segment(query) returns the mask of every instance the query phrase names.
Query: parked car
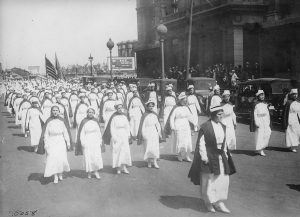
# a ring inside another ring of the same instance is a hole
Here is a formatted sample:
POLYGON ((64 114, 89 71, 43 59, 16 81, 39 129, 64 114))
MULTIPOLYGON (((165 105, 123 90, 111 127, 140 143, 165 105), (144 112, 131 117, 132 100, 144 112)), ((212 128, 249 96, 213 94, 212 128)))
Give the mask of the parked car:
POLYGON ((236 94, 235 103, 235 110, 237 115, 249 117, 251 109, 253 104, 256 99, 255 95, 258 89, 262 89, 265 93, 265 98, 266 102, 270 104, 271 108, 270 113, 274 121, 280 121, 281 117, 282 117, 283 107, 281 103, 284 96, 283 92, 284 88, 289 89, 293 88, 293 82, 291 79, 271 78, 259 78, 261 79, 256 79, 240 83, 236 94))

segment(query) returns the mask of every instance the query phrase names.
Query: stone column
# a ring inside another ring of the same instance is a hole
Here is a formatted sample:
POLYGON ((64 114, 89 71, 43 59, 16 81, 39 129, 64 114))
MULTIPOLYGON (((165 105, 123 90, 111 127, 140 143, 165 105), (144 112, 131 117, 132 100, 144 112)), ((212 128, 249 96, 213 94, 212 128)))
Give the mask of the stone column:
POLYGON ((236 66, 240 65, 243 66, 243 27, 241 26, 234 26, 233 29, 233 49, 234 61, 234 65, 236 66))

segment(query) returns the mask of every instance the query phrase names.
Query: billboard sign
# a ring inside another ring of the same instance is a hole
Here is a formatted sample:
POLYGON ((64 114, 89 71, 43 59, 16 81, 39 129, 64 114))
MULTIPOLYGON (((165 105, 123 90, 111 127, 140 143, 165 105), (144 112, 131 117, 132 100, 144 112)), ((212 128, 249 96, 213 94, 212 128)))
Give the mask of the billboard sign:
MULTIPOLYGON (((133 57, 112 57, 112 70, 115 71, 130 71, 135 70, 135 58, 133 57)), ((110 59, 108 56, 107 60, 108 66, 109 71, 110 69, 110 59)))

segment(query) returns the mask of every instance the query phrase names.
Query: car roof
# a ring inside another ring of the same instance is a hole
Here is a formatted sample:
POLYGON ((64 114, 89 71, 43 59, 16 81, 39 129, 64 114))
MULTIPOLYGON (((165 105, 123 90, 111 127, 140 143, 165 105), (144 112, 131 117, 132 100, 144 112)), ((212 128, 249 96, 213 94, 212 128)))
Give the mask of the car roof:
POLYGON ((192 77, 190 78, 186 79, 188 80, 216 80, 214 78, 206 77, 192 77))
POLYGON ((273 78, 258 78, 260 79, 255 79, 240 83, 243 84, 247 84, 262 83, 266 83, 276 81, 291 81, 291 79, 274 78, 273 78))

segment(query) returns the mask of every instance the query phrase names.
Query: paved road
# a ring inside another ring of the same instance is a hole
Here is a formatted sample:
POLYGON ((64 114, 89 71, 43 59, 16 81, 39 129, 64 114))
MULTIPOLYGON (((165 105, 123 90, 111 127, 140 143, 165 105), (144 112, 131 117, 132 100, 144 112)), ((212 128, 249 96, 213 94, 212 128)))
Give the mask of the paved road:
MULTIPOLYGON (((1 170, 1 211, 0 216, 25 216, 52 217, 115 217, 119 216, 126 217, 177 217, 222 216, 226 214, 218 213, 214 214, 206 212, 199 197, 199 187, 194 185, 188 180, 187 175, 191 163, 177 161, 172 152, 171 141, 161 145, 161 152, 160 169, 148 169, 142 159, 143 155, 143 148, 133 144, 131 148, 133 160, 133 165, 130 169, 130 175, 116 175, 115 171, 111 169, 111 151, 109 147, 103 155, 104 167, 101 173, 101 180, 87 179, 83 166, 82 157, 75 157, 73 153, 68 153, 68 157, 72 171, 65 175, 65 180, 56 185, 49 180, 43 178, 45 156, 38 155, 29 151, 29 138, 24 138, 20 133, 20 129, 14 125, 13 120, 5 110, 1 101, 0 108, 0 128, 1 156, 0 160, 1 170)), ((284 141, 284 133, 277 131, 273 131, 270 143, 273 147, 266 151, 267 157, 255 156, 251 150, 253 146, 253 134, 249 133, 247 125, 239 123, 237 130, 238 151, 233 154, 238 173, 231 177, 229 199, 226 203, 232 212, 231 217, 295 217, 300 216, 300 166, 299 153, 295 154, 287 151, 282 148, 284 141)), ((206 117, 201 117, 200 122, 206 121, 206 117)))

